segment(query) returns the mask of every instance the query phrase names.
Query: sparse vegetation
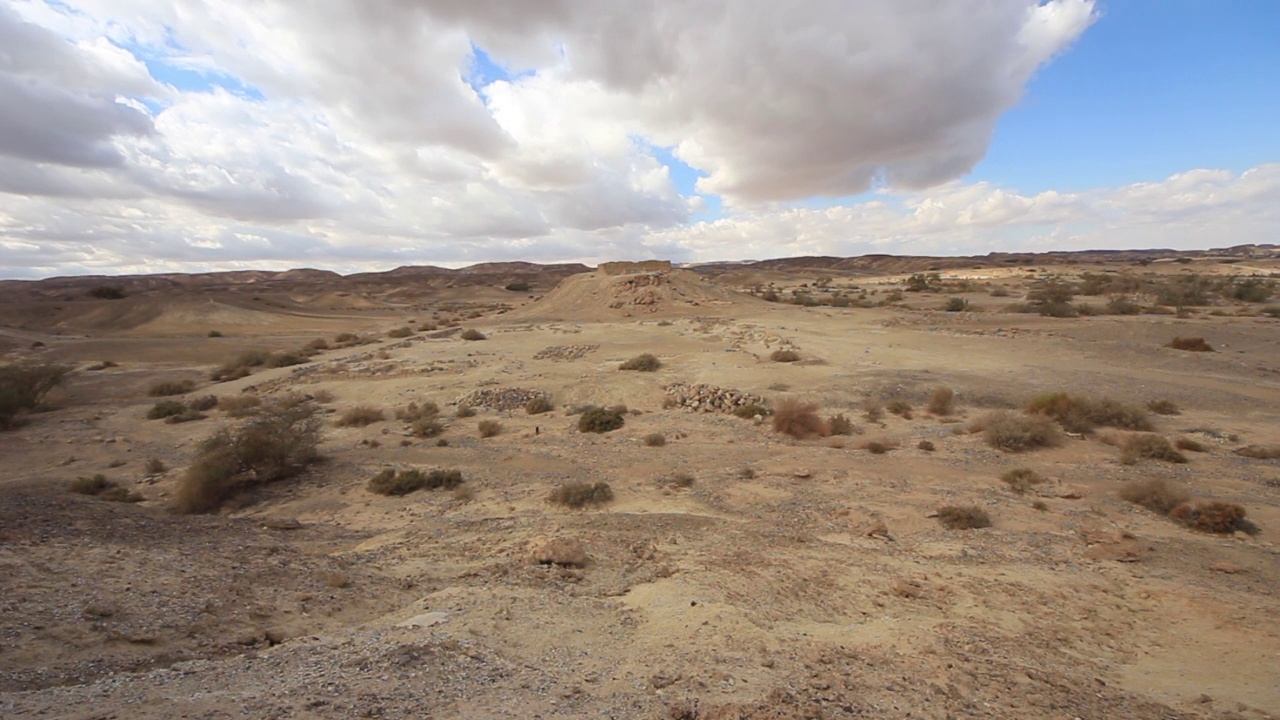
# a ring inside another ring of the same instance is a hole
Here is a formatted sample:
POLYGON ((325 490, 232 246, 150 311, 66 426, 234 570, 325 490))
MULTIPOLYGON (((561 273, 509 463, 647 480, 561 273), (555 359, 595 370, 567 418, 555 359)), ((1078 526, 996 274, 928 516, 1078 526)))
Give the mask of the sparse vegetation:
POLYGON ((1043 483, 1047 480, 1038 473, 1028 468, 1017 468, 1008 471, 1001 475, 1001 480, 1015 492, 1019 494, 1024 494, 1034 486, 1043 483))
POLYGON ((459 337, 463 340, 468 341, 477 341, 486 340, 487 336, 477 329, 471 328, 472 329, 467 329, 462 332, 459 337))
POLYGON ((935 444, 929 440, 922 440, 917 444, 917 448, 923 451, 928 452, 934 452, 936 448, 935 444))
POLYGON ((911 403, 904 399, 894 399, 887 403, 886 410, 891 413, 906 419, 912 419, 913 415, 913 409, 911 403))
POLYGON ((862 403, 862 407, 865 419, 869 422, 874 423, 879 423, 883 420, 885 412, 884 406, 876 398, 866 398, 862 403))
POLYGON ((79 477, 68 485, 68 490, 73 493, 96 497, 104 501, 134 503, 146 500, 141 494, 127 490, 101 474, 96 474, 90 477, 79 477))
POLYGON ((1232 451, 1237 455, 1253 459, 1268 460, 1280 459, 1280 445, 1263 446, 1261 445, 1249 445, 1232 451))
POLYGON ((377 494, 389 496, 403 496, 419 490, 455 489, 463 485, 464 479, 460 469, 434 469, 425 473, 418 469, 398 470, 387 468, 370 479, 366 486, 369 491, 377 494))
POLYGON ((1135 433, 1128 438, 1122 447, 1121 462, 1128 465, 1134 464, 1143 458, 1160 460, 1173 463, 1187 463, 1187 457, 1175 449, 1164 436, 1153 433, 1135 433))
POLYGON ((769 409, 761 405, 752 403, 750 404, 739 406, 733 410, 733 414, 737 417, 745 419, 752 419, 758 416, 767 417, 770 413, 769 409))
POLYGON ((1129 481, 1120 491, 1120 497, 1129 502, 1136 504, 1163 515, 1167 514, 1176 507, 1188 501, 1190 496, 1179 488, 1163 479, 1153 478, 1151 479, 1129 481))
POLYGON ((542 414, 554 410, 554 406, 551 401, 547 396, 540 395, 534 397, 527 402, 524 407, 527 414, 532 415, 542 414))
POLYGON ((610 486, 605 482, 598 482, 592 483, 575 481, 562 484, 556 487, 552 492, 549 499, 554 504, 575 508, 606 504, 613 500, 614 496, 610 486))
POLYGON ((461 404, 456 407, 455 416, 458 418, 469 418, 476 415, 476 410, 468 405, 461 404))
POLYGON ((649 433, 643 439, 644 445, 648 447, 663 447, 666 443, 666 437, 661 433, 649 433))
POLYGON ((126 297, 126 292, 122 287, 111 285, 101 285, 91 288, 86 294, 94 299, 117 300, 122 299, 126 297))
POLYGON ((619 429, 626 423, 622 413, 614 409, 597 407, 593 406, 583 411, 579 417, 577 427, 580 432, 604 433, 619 429))
POLYGON ((210 330, 207 334, 207 338, 219 338, 224 336, 220 331, 216 330, 210 330))
POLYGON ((503 427, 501 423, 496 420, 488 419, 482 420, 478 423, 478 433, 481 438, 490 438, 496 436, 502 432, 503 427))
POLYGON ((774 362, 787 363, 796 362, 800 360, 800 354, 794 350, 780 349, 772 352, 769 359, 774 362))
POLYGON ((243 418, 255 413, 261 405, 261 400, 258 396, 245 394, 223 397, 219 399, 218 408, 233 418, 243 418))
POLYGON ((164 472, 168 469, 166 464, 161 459, 154 457, 147 459, 144 465, 145 472, 149 475, 157 475, 164 472))
POLYGON ((146 413, 146 418, 154 420, 159 419, 164 419, 178 415, 186 411, 187 407, 181 402, 174 400, 163 400, 155 403, 146 413))
POLYGON ((1030 415, 1005 411, 995 411, 984 416, 975 423, 975 429, 981 430, 987 443, 993 447, 1008 452, 1023 452, 1048 447, 1055 447, 1061 443, 1061 432, 1056 424, 1048 418, 1040 415, 1030 415))
POLYGON ((929 413, 940 416, 949 416, 954 412, 955 398, 955 393, 950 387, 938 387, 931 394, 927 404, 927 409, 929 413))
POLYGON ((338 427, 364 427, 385 420, 385 414, 381 409, 366 405, 358 405, 347 410, 334 421, 334 425, 338 427))
POLYGON ((631 371, 652 372, 658 370, 662 365, 661 361, 654 355, 649 353, 645 353, 631 358, 619 365, 619 370, 631 371))
POLYGON ((858 444, 858 449, 864 450, 872 454, 881 455, 889 452, 897 447, 897 443, 889 440, 881 439, 873 439, 862 442, 858 444))
POLYGON ((1256 527, 1246 519, 1246 511, 1244 507, 1237 504, 1218 501, 1198 501, 1196 502, 1185 502, 1172 509, 1169 513, 1170 518, 1191 529, 1207 533, 1227 534, 1240 530, 1252 534, 1257 532, 1256 527))
POLYGON ((406 326, 402 326, 388 331, 388 337, 395 339, 407 338, 414 334, 414 330, 406 326))
POLYGON ((1158 399, 1147 402, 1146 408, 1151 412, 1160 415, 1168 416, 1181 414, 1181 409, 1175 402, 1165 399, 1158 399))
POLYGON ((825 436, 829 430, 825 422, 817 413, 817 405, 792 398, 785 398, 774 404, 774 411, 772 417, 772 426, 775 431, 799 439, 806 439, 825 436))
POLYGON ((947 312, 961 312, 966 310, 970 307, 968 301, 959 297, 950 297, 943 306, 943 310, 947 312))
POLYGON ((1208 451, 1208 448, 1202 443, 1193 439, 1184 437, 1179 437, 1174 442, 1174 446, 1179 450, 1185 450, 1191 452, 1203 453, 1208 451))
POLYGON ((148 390, 148 395, 155 397, 161 397, 179 395, 187 393, 194 389, 195 385, 194 381, 188 379, 180 381, 164 381, 156 383, 150 386, 148 390))
POLYGON ((1129 430, 1146 431, 1154 429, 1149 416, 1143 408, 1107 398, 1097 399, 1074 396, 1063 392, 1054 392, 1037 396, 1028 402, 1025 409, 1028 413, 1047 416, 1055 420, 1068 432, 1087 433, 1099 426, 1106 426, 1129 430))
POLYGON ((1172 339, 1166 346, 1173 349, 1194 352, 1214 352, 1214 348, 1202 337, 1183 337, 1179 336, 1172 339))
POLYGON ((829 435, 852 435, 854 432, 854 424, 848 417, 843 414, 837 414, 828 418, 826 422, 829 435))
POLYGON ((682 471, 677 471, 665 476, 661 480, 661 484, 665 486, 680 488, 685 489, 693 486, 696 481, 695 477, 690 473, 682 471))
POLYGON ((532 288, 529 282, 521 280, 517 280, 508 283, 505 287, 506 290, 514 292, 527 292, 532 288))
POLYGON ((960 506, 948 505, 937 509, 937 517, 944 527, 954 530, 977 529, 991 527, 990 515, 983 509, 976 506, 960 506))
POLYGON ((188 407, 193 410, 199 412, 208 411, 218 407, 219 399, 216 395, 206 395, 191 399, 187 403, 188 407))

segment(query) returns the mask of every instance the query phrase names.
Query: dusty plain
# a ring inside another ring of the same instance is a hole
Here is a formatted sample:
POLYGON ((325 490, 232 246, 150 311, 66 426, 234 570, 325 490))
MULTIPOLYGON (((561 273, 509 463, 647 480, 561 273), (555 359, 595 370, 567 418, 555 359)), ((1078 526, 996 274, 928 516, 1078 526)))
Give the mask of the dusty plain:
MULTIPOLYGON (((785 264, 619 275, 523 265, 474 276, 394 276, 366 284, 305 273, 255 284, 142 286, 118 301, 83 297, 89 285, 0 283, 0 348, 7 362, 63 362, 76 368, 21 427, 0 433, 0 718, 1248 718, 1280 717, 1280 460, 1239 456, 1237 448, 1280 446, 1280 320, 1262 303, 1218 297, 1179 312, 1135 291, 1141 314, 1055 317, 1005 311, 1050 276, 1079 284, 1085 273, 1152 279, 1278 277, 1280 259, 1154 258, 1149 261, 946 264, 930 290, 901 292, 928 264, 848 269, 785 264), (180 397, 302 394, 322 403, 322 459, 291 478, 244 489, 215 514, 172 513, 174 492, 206 436, 250 421, 213 408, 204 420, 175 424, 146 419, 155 382, 189 380, 196 388, 180 397), (1122 460, 1123 428, 1066 435, 1060 446, 1013 454, 991 447, 971 425, 994 409, 1018 412, 1032 396, 1057 391, 1138 405, 1170 400, 1179 414, 1150 414, 1157 434, 1202 445, 1185 463, 1122 460), (777 402, 792 396, 853 421, 851 434, 796 440, 759 421, 671 402, 667 388, 678 383, 717 385, 777 402), (1154 478, 1248 510, 1249 532, 1202 533, 1119 497, 1125 485, 1154 478), (314 353, 305 362, 215 384, 209 372, 244 349, 288 350, 347 332, 368 342, 314 353), (466 489, 379 496, 365 485, 384 468, 458 468, 466 489), (545 392, 555 409, 537 415, 474 404, 475 417, 455 417, 459 399, 478 390, 545 392), (577 510, 548 502, 558 484, 608 482, 613 500, 577 510), (145 499, 118 503, 67 491, 70 481, 100 473, 145 499), (439 405, 443 435, 416 438, 394 411, 427 400, 439 405), (582 405, 626 406, 624 427, 602 434, 578 432, 582 405), (948 530, 935 515, 943 505, 978 505, 990 514, 991 528, 948 530), (764 301, 767 291, 854 298, 849 308, 764 301), (386 419, 357 428, 333 422, 356 405, 384 410, 386 419), (548 542, 582 546, 586 560, 539 563, 548 542), (925 409, 937 387, 955 390, 955 410, 943 416, 925 409), (1000 477, 1019 467, 1045 479, 1020 494, 1000 477), (661 359, 656 372, 619 371, 619 364, 643 352, 661 359), (1204 337, 1214 353, 1166 348, 1174 337, 1204 337), (477 423, 496 419, 502 431, 482 439, 477 423), (798 362, 773 362, 775 350, 795 350, 798 362), (532 282, 530 291, 505 290, 514 277, 532 282)), ((1077 295, 1071 302, 1104 306, 1109 297, 1077 295)))

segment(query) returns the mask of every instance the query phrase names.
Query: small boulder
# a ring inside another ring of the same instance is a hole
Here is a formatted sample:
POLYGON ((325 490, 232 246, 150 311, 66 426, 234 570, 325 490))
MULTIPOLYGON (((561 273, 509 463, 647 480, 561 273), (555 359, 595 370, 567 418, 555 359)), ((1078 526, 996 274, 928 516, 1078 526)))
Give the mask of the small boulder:
POLYGON ((587 554, 583 545, 579 540, 571 538, 553 538, 539 537, 531 541, 527 546, 526 557, 531 564, 568 566, 569 567, 581 567, 587 565, 587 554))

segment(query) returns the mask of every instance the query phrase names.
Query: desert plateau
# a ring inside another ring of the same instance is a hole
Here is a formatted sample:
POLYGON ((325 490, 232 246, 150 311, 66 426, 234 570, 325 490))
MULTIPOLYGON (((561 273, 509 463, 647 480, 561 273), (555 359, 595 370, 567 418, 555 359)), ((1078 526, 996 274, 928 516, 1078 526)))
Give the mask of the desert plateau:
POLYGON ((813 718, 1266 719, 1280 714, 1280 251, 1256 244, 1223 250, 1031 253, 962 257, 807 257, 744 263, 485 264, 457 270, 421 266, 355 276, 312 270, 83 277, 0 283, 0 718, 664 718, 698 720, 813 718))

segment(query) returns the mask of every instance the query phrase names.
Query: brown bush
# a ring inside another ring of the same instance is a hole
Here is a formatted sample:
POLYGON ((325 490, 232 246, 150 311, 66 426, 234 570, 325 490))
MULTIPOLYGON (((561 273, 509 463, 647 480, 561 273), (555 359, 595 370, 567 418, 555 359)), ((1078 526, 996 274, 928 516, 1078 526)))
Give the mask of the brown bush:
POLYGON ((148 390, 148 395, 155 397, 161 397, 185 394, 196 388, 194 381, 188 379, 180 381, 164 381, 153 384, 148 390))
POLYGON ((456 407, 455 416, 459 418, 469 418, 476 415, 476 411, 471 407, 465 404, 461 404, 456 407))
POLYGON ((753 403, 737 407, 733 410, 733 414, 737 417, 747 419, 752 419, 757 416, 767 417, 770 413, 769 409, 761 405, 753 403))
POLYGON ((478 422, 478 433, 481 438, 488 438, 496 436, 501 433, 503 427, 499 421, 489 419, 478 422))
POLYGON ((922 440, 918 443, 917 448, 923 451, 932 452, 936 450, 935 444, 931 441, 927 440, 922 440))
POLYGON ((882 421, 884 417, 884 407, 879 401, 873 398, 867 398, 862 402, 861 406, 863 410, 865 419, 869 422, 874 423, 878 423, 882 421))
POLYGON ((146 419, 164 419, 182 414, 188 408, 182 403, 175 400, 164 400, 156 402, 147 412, 146 419))
POLYGON ((605 482, 590 483, 574 481, 559 485, 552 492, 549 499, 552 503, 580 509, 589 505, 600 505, 612 501, 614 496, 609 484, 605 482))
POLYGON ((363 427, 386 420, 383 410, 365 405, 360 405, 348 409, 333 422, 336 427, 363 427))
POLYGON ((927 411, 935 415, 944 416, 950 416, 954 411, 954 403, 955 393, 951 388, 945 387, 938 387, 931 394, 927 404, 927 411))
POLYGON ((439 414, 439 408, 436 403, 430 401, 426 401, 420 404, 416 402, 412 402, 405 407, 397 409, 395 413, 396 419, 403 422, 414 422, 423 419, 431 419, 436 418, 439 414))
POLYGON ((774 362, 779 362, 786 363, 795 362, 800 360, 800 356, 797 351, 780 349, 774 351, 770 356, 770 360, 774 362))
POLYGON ((991 521, 987 512, 983 509, 976 506, 945 506, 938 509, 937 514, 938 519, 946 528, 955 530, 962 529, 979 529, 991 526, 991 521))
POLYGON ((1187 457, 1178 451, 1162 436, 1152 433, 1137 433, 1128 437, 1122 447, 1121 462, 1127 465, 1135 464, 1139 460, 1144 458, 1160 460, 1173 463, 1187 463, 1187 457))
POLYGON ((591 406, 583 410, 578 420, 577 427, 580 432, 604 433, 619 429, 626 423, 622 413, 614 409, 591 406))
POLYGON ((554 406, 548 397, 539 395, 534 397, 527 402, 524 408, 527 414, 532 415, 542 414, 553 410, 554 406))
POLYGON ((975 429, 981 430, 987 443, 993 447, 1008 452, 1021 452, 1046 447, 1054 447, 1060 444, 1062 439, 1060 430, 1052 420, 1044 416, 1022 414, 1004 411, 996 411, 983 416, 974 425, 975 429))
POLYGON ((853 435, 855 428, 851 420, 843 414, 836 414, 827 419, 828 434, 833 435, 853 435))
POLYGON ((1038 473, 1032 470, 1025 468, 1018 468, 1006 472, 1001 476, 1001 480, 1005 483, 1015 492, 1022 495, 1036 485, 1044 483, 1046 479, 1038 473))
POLYGON ((857 446, 858 449, 864 450, 873 454, 885 454, 898 447, 898 443, 890 440, 880 439, 873 439, 860 442, 857 446))
POLYGON ((1214 348, 1202 337, 1179 337, 1173 338, 1166 346, 1170 348, 1184 351, 1199 352, 1213 352, 1214 348))
POLYGON ((1154 478, 1153 479, 1129 481, 1121 490, 1119 494, 1121 498, 1129 502, 1137 504, 1162 515, 1168 514, 1173 509, 1189 500, 1189 495, 1179 488, 1162 479, 1154 478))
POLYGON ((1154 427, 1148 414, 1143 408, 1107 398, 1100 399, 1072 396, 1062 391, 1038 395, 1028 402, 1025 408, 1026 412, 1051 417, 1070 432, 1088 433, 1098 426, 1106 426, 1129 430, 1148 431, 1154 427))
POLYGON ((145 472, 149 475, 156 475, 165 472, 167 468, 166 464, 159 458, 152 457, 147 460, 144 465, 145 472))
POLYGON ((1251 533, 1256 532, 1255 526, 1246 519, 1246 509, 1237 504, 1214 501, 1183 502, 1168 513, 1170 518, 1192 529, 1204 532, 1226 534, 1240 530, 1251 533))
POLYGON ((1202 443, 1193 439, 1184 437, 1180 437, 1175 440, 1174 445, 1177 449, 1201 453, 1208 452, 1208 448, 1202 443))
POLYGON ((1233 450, 1234 454, 1249 458, 1265 460, 1280 459, 1280 445, 1265 446, 1255 445, 1251 445, 1233 450))
POLYGON ((486 340, 487 338, 483 333, 473 328, 464 330, 460 335, 461 339, 468 341, 475 341, 486 340))
POLYGON ((188 400, 187 405, 191 410, 199 412, 211 410, 217 407, 220 399, 214 395, 207 395, 188 400))
POLYGON ((388 337, 395 339, 407 338, 414 334, 414 330, 408 327, 400 327, 388 331, 388 337))
POLYGON ((650 433, 644 437, 643 441, 645 446, 650 447, 660 447, 666 444, 665 436, 661 433, 650 433))
POLYGON ((649 353, 645 353, 631 358, 619 365, 619 370, 630 371, 652 372, 658 370, 662 365, 661 361, 654 355, 649 353))
POLYGON ((253 395, 239 395, 237 396, 223 397, 219 399, 218 408, 232 417, 238 418, 242 418, 255 413, 261 405, 261 399, 253 395))
POLYGON ((891 413, 899 416, 905 419, 912 419, 913 415, 913 408, 909 401, 902 399, 893 399, 886 405, 886 409, 891 413))
POLYGON ((95 496, 109 489, 118 486, 115 482, 107 479, 103 474, 96 474, 89 477, 82 476, 77 478, 68 485, 68 491, 78 494, 95 496))
POLYGON ((1156 399, 1148 402, 1146 406, 1148 410, 1155 414, 1168 416, 1171 415, 1177 415, 1181 413, 1180 407, 1172 401, 1165 399, 1156 399))
POLYGON ((388 467, 371 478, 367 485, 368 490, 376 494, 391 496, 403 496, 422 489, 454 489, 462 485, 464 481, 461 471, 454 469, 434 469, 425 473, 417 469, 402 470, 397 471, 388 467))
POLYGON ((184 408, 180 413, 166 417, 165 424, 178 424, 206 419, 204 418, 208 417, 204 414, 191 408, 184 408))
POLYGON ((828 432, 828 426, 817 413, 817 404, 807 403, 794 398, 785 398, 775 404, 772 419, 772 426, 775 431, 799 439, 805 439, 825 436, 828 432))

